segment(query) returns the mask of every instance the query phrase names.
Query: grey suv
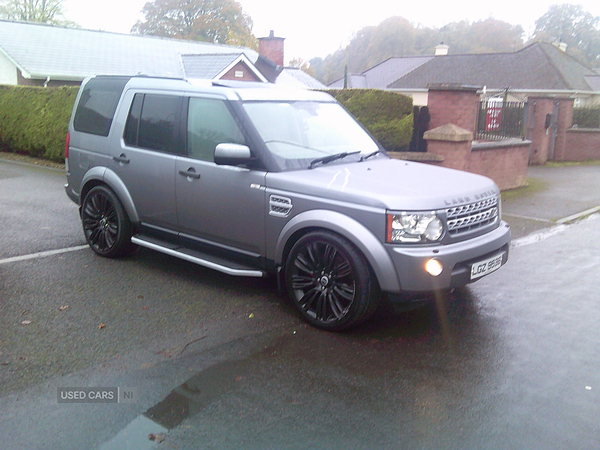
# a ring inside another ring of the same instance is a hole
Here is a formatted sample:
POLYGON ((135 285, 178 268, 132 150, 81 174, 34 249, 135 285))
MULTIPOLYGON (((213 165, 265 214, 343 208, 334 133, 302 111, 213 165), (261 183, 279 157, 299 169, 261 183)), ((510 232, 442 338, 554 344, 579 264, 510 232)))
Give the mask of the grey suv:
POLYGON ((500 218, 499 188, 488 178, 464 172, 391 159, 380 145, 329 95, 319 92, 283 90, 266 84, 220 83, 139 77, 93 77, 84 81, 77 98, 69 128, 66 159, 67 195, 79 205, 85 238, 95 253, 108 257, 127 255, 139 245, 232 275, 258 277, 273 273, 305 320, 326 330, 342 330, 367 319, 376 307, 382 291, 395 301, 405 292, 419 292, 463 286, 493 272, 508 260, 510 229, 500 218))

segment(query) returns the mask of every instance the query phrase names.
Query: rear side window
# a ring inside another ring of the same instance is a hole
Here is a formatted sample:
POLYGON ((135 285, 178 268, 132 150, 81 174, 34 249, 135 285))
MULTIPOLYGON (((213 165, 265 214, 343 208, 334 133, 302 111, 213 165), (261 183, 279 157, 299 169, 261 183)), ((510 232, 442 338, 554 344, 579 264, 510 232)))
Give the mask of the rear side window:
POLYGON ((214 99, 194 98, 190 98, 189 102, 188 117, 187 139, 188 157, 199 159, 206 161, 214 161, 214 152, 217 145, 223 143, 233 143, 246 145, 245 139, 236 121, 230 112, 224 101, 214 99))
POLYGON ((90 79, 84 87, 75 112, 74 121, 74 129, 78 131, 103 136, 108 136, 112 122, 117 106, 125 85, 129 80, 129 78, 116 78, 101 77, 90 79))
POLYGON ((182 103, 182 97, 166 95, 150 94, 141 94, 135 94, 125 127, 124 140, 127 145, 171 153, 178 153, 178 126, 182 103))

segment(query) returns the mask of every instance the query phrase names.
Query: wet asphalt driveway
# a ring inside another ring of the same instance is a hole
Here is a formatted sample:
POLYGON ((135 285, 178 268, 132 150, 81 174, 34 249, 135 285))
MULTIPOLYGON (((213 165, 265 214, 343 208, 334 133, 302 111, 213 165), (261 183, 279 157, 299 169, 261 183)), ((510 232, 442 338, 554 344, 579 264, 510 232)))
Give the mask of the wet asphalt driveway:
MULTIPOLYGON (((383 308, 373 320, 358 329, 332 335, 305 326, 270 281, 232 278, 146 250, 131 259, 104 260, 85 248, 75 208, 61 191, 64 178, 60 172, 0 161, 0 448, 13 449, 488 449, 600 449, 600 217, 596 215, 556 228, 554 216, 544 223, 547 232, 516 239, 508 264, 498 272, 462 290, 433 299, 423 308, 401 314, 383 308), (135 402, 116 404, 57 404, 57 387, 88 387, 107 386, 135 389, 135 402), (47 256, 34 254, 57 249, 72 250, 47 256)), ((531 210, 512 202, 503 209, 531 221, 531 210)))

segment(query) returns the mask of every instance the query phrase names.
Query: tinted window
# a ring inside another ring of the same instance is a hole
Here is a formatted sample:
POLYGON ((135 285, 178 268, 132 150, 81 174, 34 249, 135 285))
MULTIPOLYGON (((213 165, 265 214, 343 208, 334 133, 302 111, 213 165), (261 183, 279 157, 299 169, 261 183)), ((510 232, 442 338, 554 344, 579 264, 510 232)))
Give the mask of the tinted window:
POLYGON ((125 143, 130 146, 137 146, 138 142, 139 126, 141 113, 144 96, 143 94, 135 94, 129 114, 126 125, 125 129, 124 138, 125 143))
POLYGON ((115 111, 125 85, 129 80, 129 78, 108 78, 101 77, 90 79, 83 89, 74 117, 74 130, 104 136, 108 136, 115 111))
POLYGON ((141 147, 166 152, 177 153, 178 147, 178 127, 182 98, 177 96, 146 94, 136 94, 132 103, 125 128, 124 139, 127 145, 141 147))
POLYGON ((214 161, 214 151, 216 146, 221 143, 235 143, 245 145, 245 139, 235 120, 224 101, 212 99, 191 98, 189 102, 188 119, 188 129, 187 140, 188 156, 207 161, 214 161))

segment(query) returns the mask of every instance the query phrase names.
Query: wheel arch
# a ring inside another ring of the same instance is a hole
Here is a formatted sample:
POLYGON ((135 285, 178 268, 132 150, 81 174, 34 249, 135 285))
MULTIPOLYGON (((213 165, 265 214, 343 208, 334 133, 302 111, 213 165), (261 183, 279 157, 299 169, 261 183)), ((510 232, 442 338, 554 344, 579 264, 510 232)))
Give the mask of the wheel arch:
POLYGON ((83 203, 83 199, 92 188, 98 185, 104 185, 111 188, 122 204, 131 222, 136 224, 139 223, 139 217, 131 196, 127 188, 121 179, 110 169, 103 167, 96 167, 87 172, 82 182, 82 187, 80 193, 80 202, 83 203))
POLYGON ((299 214, 287 223, 280 234, 277 243, 275 257, 276 264, 283 266, 292 247, 300 238, 311 231, 324 230, 333 232, 347 239, 363 254, 377 278, 380 288, 384 291, 398 292, 400 288, 398 276, 392 260, 381 242, 372 232, 359 222, 352 218, 338 212, 325 210, 313 210, 299 214))

